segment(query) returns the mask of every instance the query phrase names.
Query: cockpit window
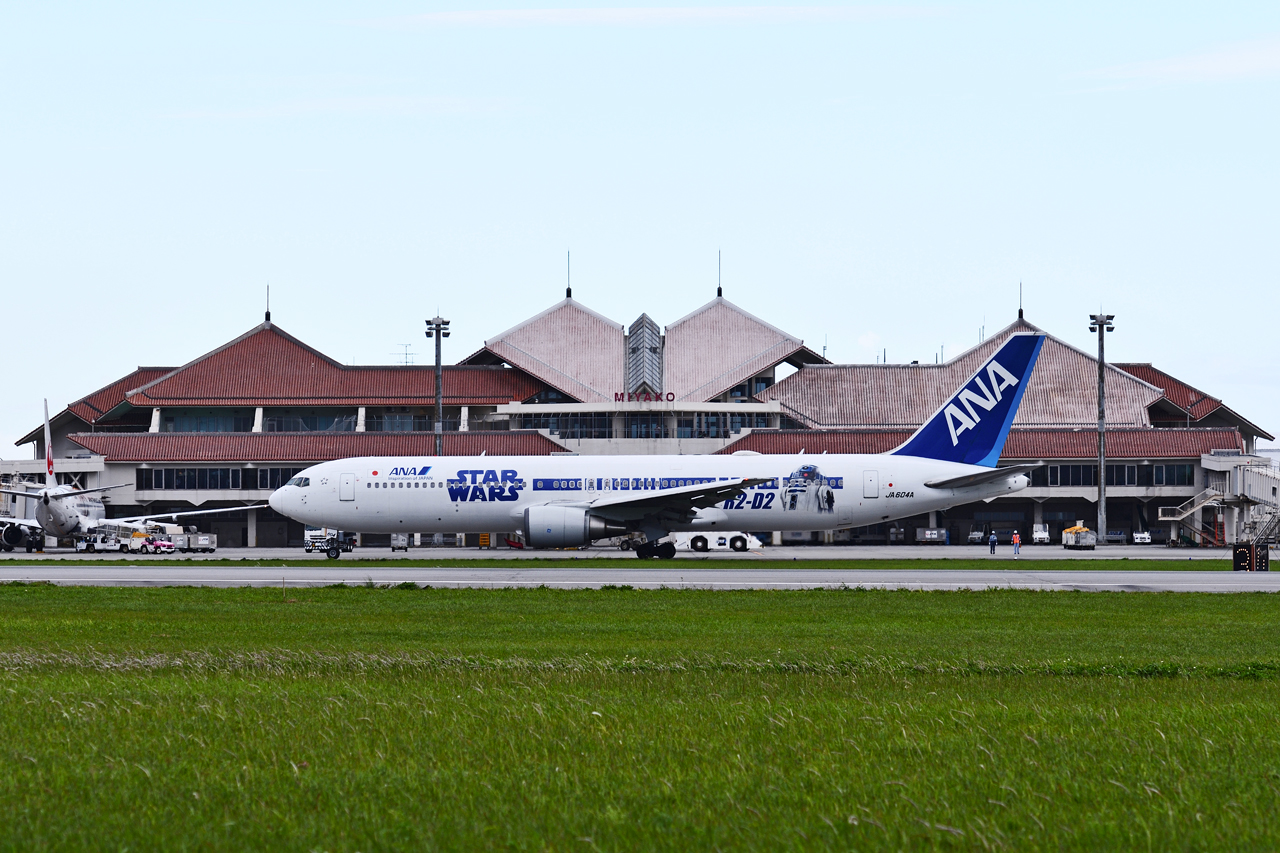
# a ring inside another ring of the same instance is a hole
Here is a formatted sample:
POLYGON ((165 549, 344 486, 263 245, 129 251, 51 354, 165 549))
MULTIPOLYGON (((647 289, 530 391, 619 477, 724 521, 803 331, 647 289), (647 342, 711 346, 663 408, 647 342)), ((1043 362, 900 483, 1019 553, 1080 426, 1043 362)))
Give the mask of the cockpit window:
POLYGON ((306 487, 310 485, 310 481, 308 477, 295 476, 285 484, 289 485, 301 487, 306 487))

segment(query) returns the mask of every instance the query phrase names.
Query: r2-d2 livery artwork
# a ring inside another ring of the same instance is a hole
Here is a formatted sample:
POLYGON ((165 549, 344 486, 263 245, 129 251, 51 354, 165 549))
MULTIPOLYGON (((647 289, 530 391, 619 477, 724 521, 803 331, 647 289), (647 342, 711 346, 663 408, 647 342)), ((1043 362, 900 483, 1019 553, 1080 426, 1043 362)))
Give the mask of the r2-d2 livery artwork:
POLYGON ((838 478, 825 478, 816 465, 804 465, 791 473, 786 479, 783 504, 784 511, 793 511, 817 513, 833 513, 835 505, 835 487, 841 485, 838 478))

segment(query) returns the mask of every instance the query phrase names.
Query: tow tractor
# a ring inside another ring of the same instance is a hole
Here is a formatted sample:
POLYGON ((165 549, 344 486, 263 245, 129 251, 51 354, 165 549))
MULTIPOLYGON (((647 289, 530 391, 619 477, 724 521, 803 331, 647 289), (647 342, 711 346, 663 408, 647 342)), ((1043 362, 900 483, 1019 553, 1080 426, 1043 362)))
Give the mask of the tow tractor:
POLYGON ((354 536, 332 528, 318 528, 308 526, 304 533, 304 551, 310 553, 318 550, 325 552, 330 559, 338 559, 342 552, 351 552, 354 547, 354 536))

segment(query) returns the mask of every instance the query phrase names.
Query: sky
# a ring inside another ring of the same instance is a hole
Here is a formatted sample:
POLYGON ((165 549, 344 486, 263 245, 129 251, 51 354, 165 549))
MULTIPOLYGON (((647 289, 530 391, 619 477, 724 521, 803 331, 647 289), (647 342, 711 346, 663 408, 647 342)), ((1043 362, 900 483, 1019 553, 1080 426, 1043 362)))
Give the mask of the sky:
POLYGON ((452 321, 446 363, 563 298, 569 251, 574 299, 625 325, 643 312, 668 325, 713 298, 719 273, 727 298, 840 362, 927 362, 956 355, 1016 319, 1020 284, 1027 319, 1081 349, 1096 350, 1087 317, 1101 309, 1117 317, 1106 346, 1109 360, 1152 362, 1280 435, 1280 375, 1276 362, 1280 275, 1280 3, 989 3, 645 6, 368 2, 0 4, 0 303, 8 333, 6 391, 0 404, 0 457, 29 457, 12 442, 40 423, 42 397, 54 411, 142 365, 181 365, 261 323, 268 284, 274 323, 343 363, 396 363, 408 343, 417 363, 432 361, 423 321, 439 313, 452 321))

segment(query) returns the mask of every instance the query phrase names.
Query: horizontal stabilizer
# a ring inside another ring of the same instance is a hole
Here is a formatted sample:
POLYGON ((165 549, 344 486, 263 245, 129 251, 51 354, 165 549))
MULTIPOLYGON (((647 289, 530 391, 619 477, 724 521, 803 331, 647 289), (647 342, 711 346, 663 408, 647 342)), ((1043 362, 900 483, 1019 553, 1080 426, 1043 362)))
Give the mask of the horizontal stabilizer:
POLYGON ((959 489, 993 482, 1010 477, 1028 473, 1041 465, 1037 463, 1011 466, 992 469, 954 477, 926 482, 924 486, 937 489, 959 489))

